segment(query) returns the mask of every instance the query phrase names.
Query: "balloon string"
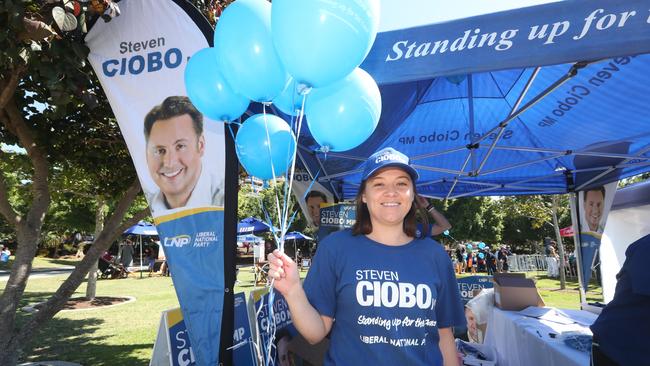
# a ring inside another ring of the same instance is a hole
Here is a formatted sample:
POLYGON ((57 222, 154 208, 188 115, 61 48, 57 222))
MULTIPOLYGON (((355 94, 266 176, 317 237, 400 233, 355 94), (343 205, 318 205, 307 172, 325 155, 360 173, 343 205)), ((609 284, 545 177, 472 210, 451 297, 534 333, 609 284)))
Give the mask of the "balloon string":
MULTIPOLYGON (((284 186, 283 207, 283 219, 281 219, 281 222, 286 223, 286 212, 290 203, 290 194, 291 190, 290 188, 293 177, 293 171, 291 168, 287 174, 287 181, 284 186)), ((292 81, 291 86, 292 93, 291 98, 291 103, 292 109, 295 104, 295 81, 292 81)), ((291 159, 295 161, 295 150, 292 157, 291 144, 288 144, 287 147, 286 156, 291 159)), ((290 130, 293 131, 295 126, 296 121, 292 112, 290 115, 290 130)), ((286 233, 284 224, 281 227, 283 235, 282 236, 284 237, 286 233)), ((282 244, 282 249, 284 249, 284 241, 282 244)), ((286 230, 287 230, 290 225, 286 225, 286 230)))
MULTIPOLYGON (((268 123, 266 111, 266 106, 267 105, 263 104, 263 111, 265 130, 266 134, 267 148, 269 155, 271 159, 271 165, 272 179, 275 183, 277 178, 272 160, 272 146, 270 138, 268 127, 268 123)), ((275 197, 276 209, 278 220, 282 221, 282 212, 280 206, 279 199, 276 192, 275 197)), ((283 249, 283 244, 278 237, 275 232, 275 230, 272 230, 273 235, 276 242, 279 248, 283 249)), ((282 222, 280 222, 280 229, 282 233, 282 222)))
POLYGON ((319 169, 314 177, 311 182, 307 189, 306 189, 304 194, 302 198, 304 202, 306 200, 307 196, 307 195, 311 190, 314 184, 317 180, 321 172, 321 171, 320 167, 319 169))
MULTIPOLYGON (((296 146, 294 146, 291 166, 288 176, 288 185, 285 186, 285 195, 283 225, 284 223, 282 234, 282 243, 284 249, 284 237, 290 225, 286 225, 287 223, 287 217, 289 212, 290 200, 290 192, 292 191, 292 187, 294 179, 297 152, 300 133, 303 119, 304 113, 303 114, 307 94, 303 95, 302 105, 299 113, 297 125, 296 140, 296 146)), ((289 144, 287 155, 291 152, 291 147, 289 144)))
MULTIPOLYGON (((276 235, 275 230, 271 224, 272 232, 278 244, 278 249, 284 253, 284 243, 286 234, 291 224, 295 218, 297 211, 294 211, 289 220, 290 194, 292 187, 294 178, 298 140, 302 124, 304 113, 303 113, 306 97, 306 92, 303 96, 302 107, 299 114, 297 123, 296 144, 293 151, 292 161, 290 170, 287 175, 288 184, 285 185, 282 209, 280 209, 279 199, 276 192, 276 208, 278 211, 278 218, 280 222, 280 236, 276 235)), ((274 319, 274 312, 273 305, 275 297, 275 293, 273 287, 274 279, 271 279, 269 286, 269 294, 267 306, 268 308, 269 340, 267 344, 267 350, 266 365, 274 364, 274 360, 270 357, 274 346, 275 333, 277 328, 274 319)), ((264 106, 265 123, 269 152, 271 155, 271 145, 266 116, 266 111, 264 106)), ((274 182, 276 178, 274 168, 272 164, 272 173, 274 182)), ((287 156, 291 154, 291 144, 287 149, 287 156)), ((264 210, 267 220, 271 221, 268 212, 264 210)), ((292 117, 291 124, 291 129, 294 130, 294 121, 292 117)))

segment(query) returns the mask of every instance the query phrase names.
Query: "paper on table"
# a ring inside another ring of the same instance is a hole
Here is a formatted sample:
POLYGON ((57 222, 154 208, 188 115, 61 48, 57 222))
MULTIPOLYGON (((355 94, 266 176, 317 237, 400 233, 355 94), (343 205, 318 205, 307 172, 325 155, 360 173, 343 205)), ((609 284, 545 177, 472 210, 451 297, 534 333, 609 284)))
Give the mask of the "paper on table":
POLYGON ((529 317, 531 317, 553 322, 560 324, 571 324, 575 323, 575 321, 558 309, 552 308, 542 307, 530 306, 518 312, 520 314, 529 317))

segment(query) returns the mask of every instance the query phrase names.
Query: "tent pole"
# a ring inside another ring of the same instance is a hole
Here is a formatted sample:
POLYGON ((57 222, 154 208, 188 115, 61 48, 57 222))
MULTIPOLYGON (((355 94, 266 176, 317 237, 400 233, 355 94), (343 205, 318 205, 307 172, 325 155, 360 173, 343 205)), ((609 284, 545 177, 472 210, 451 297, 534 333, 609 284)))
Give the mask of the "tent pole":
POLYGON ((142 252, 143 254, 142 247, 142 235, 139 235, 140 241, 140 276, 141 280, 143 278, 142 269, 142 263, 143 265, 142 256, 142 252))
POLYGON ((466 150, 468 148, 465 146, 461 146, 459 147, 451 148, 449 149, 432 152, 415 156, 410 159, 414 161, 432 157, 439 156, 466 150))
MULTIPOLYGON (((483 168, 494 149, 496 145, 500 140, 508 124, 508 122, 498 124, 499 130, 497 137, 493 141, 489 149, 482 160, 478 168, 475 172, 475 175, 478 175, 483 168)), ((537 76, 541 68, 542 67, 536 67, 531 75, 527 81, 523 91, 519 96, 517 100, 510 113, 510 115, 514 114, 521 103, 523 99, 529 90, 533 82, 537 76)))
POLYGON ((445 199, 449 199, 459 180, 458 179, 465 170, 470 160, 471 156, 471 151, 467 156, 465 160, 461 169, 461 173, 460 173, 454 178, 454 182, 448 193, 445 198, 445 199))
POLYGON ((551 160, 567 156, 564 152, 560 154, 554 155, 537 159, 506 166, 483 172, 483 176, 490 174, 496 173, 512 169, 524 167, 525 166, 534 164, 548 160, 551 160))
POLYGON ((581 247, 580 236, 579 237, 580 226, 577 211, 577 199, 576 192, 571 192, 569 197, 570 203, 571 212, 572 226, 574 230, 574 244, 575 242, 574 254, 576 258, 576 268, 578 276, 581 308, 583 303, 586 302, 586 294, 583 287, 582 269, 582 261, 581 250, 578 249, 581 247))
MULTIPOLYGON (((625 164, 632 160, 631 158, 627 158, 621 162, 603 172, 576 188, 576 190, 580 190, 597 180, 615 170, 620 165, 625 164)), ((639 157, 650 149, 650 146, 647 146, 643 149, 642 149, 635 154, 635 157, 639 157)))
MULTIPOLYGON (((467 74, 467 85, 469 113, 469 126, 471 139, 470 140, 470 145, 477 144, 480 140, 475 141, 474 110, 473 89, 472 74, 467 74)), ((476 167, 476 159, 474 149, 470 149, 469 153, 471 157, 471 171, 474 171, 476 167)))
MULTIPOLYGON (((411 164, 414 168, 422 170, 437 172, 446 173, 452 174, 460 176, 470 176, 470 173, 468 172, 461 171, 449 169, 439 168, 430 167, 416 164, 411 164)), ((358 171, 361 172, 361 170, 358 171)))
POLYGON ((311 169, 306 162, 299 148, 298 150, 297 148, 296 153, 302 164, 305 169, 312 180, 314 180, 314 175, 311 170, 311 169))
POLYGON ((349 170, 338 173, 333 174, 329 175, 324 175, 320 177, 320 179, 325 180, 329 180, 335 178, 350 175, 348 174, 360 173, 364 170, 362 169, 356 169, 352 170, 349 170))
MULTIPOLYGON (((336 197, 336 200, 337 202, 341 200, 341 197, 336 189, 330 180, 328 182, 332 191, 336 197)), ((317 155, 314 155, 315 158, 320 168, 324 174, 325 175, 327 175, 328 174, 326 170, 321 161, 317 155)))
POLYGON ((552 214, 554 230, 556 235, 559 252, 560 261, 559 266, 560 285, 560 289, 564 290, 566 287, 565 259, 564 246, 560 232, 558 220, 557 216, 558 202, 558 195, 552 195, 552 214))

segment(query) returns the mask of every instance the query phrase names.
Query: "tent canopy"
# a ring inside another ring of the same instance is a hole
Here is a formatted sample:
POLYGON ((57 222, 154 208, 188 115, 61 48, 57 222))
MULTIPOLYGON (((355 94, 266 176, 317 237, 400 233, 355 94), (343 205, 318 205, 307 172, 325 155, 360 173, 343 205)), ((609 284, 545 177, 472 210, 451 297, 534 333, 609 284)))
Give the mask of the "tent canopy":
POLYGON ((645 101, 650 92, 650 55, 637 55, 650 52, 650 29, 645 22, 647 11, 645 1, 581 0, 548 4, 448 22, 380 33, 362 67, 379 82, 382 98, 382 114, 376 131, 364 144, 350 151, 322 153, 305 126, 300 139, 299 159, 311 174, 331 186, 340 198, 352 198, 357 191, 364 160, 378 149, 390 146, 408 155, 419 172, 418 191, 425 196, 443 198, 484 195, 555 194, 581 190, 650 170, 650 104, 645 101))
MULTIPOLYGON (((247 234, 256 234, 271 231, 271 226, 259 219, 252 217, 248 217, 241 220, 238 224, 237 231, 238 235, 247 234)), ((280 230, 274 227, 273 230, 278 231, 280 230)))
POLYGON ((145 221, 139 221, 137 224, 125 230, 123 234, 135 235, 150 236, 157 236, 158 233, 154 224, 149 223, 145 221))
POLYGON ((257 243, 262 242, 265 240, 263 238, 250 234, 246 235, 238 235, 237 237, 237 241, 240 242, 250 242, 257 243))
POLYGON ((312 240, 314 239, 310 237, 299 232, 288 232, 284 237, 285 240, 312 240))

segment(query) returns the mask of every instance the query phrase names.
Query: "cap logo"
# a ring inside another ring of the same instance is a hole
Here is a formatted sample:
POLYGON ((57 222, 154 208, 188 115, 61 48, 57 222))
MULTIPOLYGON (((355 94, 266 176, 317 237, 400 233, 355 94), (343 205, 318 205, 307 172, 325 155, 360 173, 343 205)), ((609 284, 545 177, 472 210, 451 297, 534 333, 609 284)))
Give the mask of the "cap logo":
POLYGON ((408 164, 408 162, 400 156, 389 152, 390 153, 383 154, 379 156, 375 159, 375 164, 381 163, 381 162, 389 160, 393 161, 397 161, 401 163, 408 164))

